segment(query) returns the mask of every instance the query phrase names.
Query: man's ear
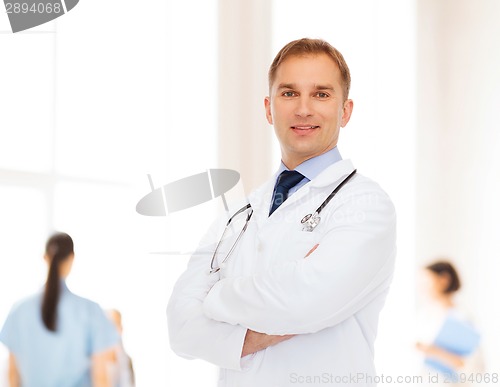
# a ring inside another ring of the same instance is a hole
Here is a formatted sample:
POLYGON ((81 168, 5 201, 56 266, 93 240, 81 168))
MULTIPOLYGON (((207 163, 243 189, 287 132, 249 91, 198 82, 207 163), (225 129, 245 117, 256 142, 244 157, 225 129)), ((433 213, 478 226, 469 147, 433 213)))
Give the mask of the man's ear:
POLYGON ((349 121, 352 113, 353 107, 353 102, 351 99, 347 99, 344 103, 341 121, 341 127, 345 127, 349 121))
POLYGON ((271 111, 271 102, 270 97, 265 97, 264 101, 266 116, 266 118, 269 124, 273 125, 273 123, 271 111))

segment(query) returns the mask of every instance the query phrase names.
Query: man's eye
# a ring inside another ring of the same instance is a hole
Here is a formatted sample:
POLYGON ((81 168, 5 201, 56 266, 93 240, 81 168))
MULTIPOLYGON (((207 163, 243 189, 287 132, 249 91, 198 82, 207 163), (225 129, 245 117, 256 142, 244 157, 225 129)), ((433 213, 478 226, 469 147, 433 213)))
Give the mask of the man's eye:
POLYGON ((285 97, 291 97, 295 96, 295 92, 291 91, 286 91, 281 94, 285 97))
POLYGON ((318 92, 316 95, 317 97, 322 98, 328 98, 329 96, 330 95, 324 92, 318 92))

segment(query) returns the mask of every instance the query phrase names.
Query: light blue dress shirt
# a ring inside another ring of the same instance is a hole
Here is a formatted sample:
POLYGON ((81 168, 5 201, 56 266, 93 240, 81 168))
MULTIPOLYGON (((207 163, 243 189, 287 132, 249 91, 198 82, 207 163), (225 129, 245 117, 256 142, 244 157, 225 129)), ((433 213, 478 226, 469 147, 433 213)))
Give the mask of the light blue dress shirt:
MULTIPOLYGON (((288 197, 290 196, 304 185, 313 179, 321 173, 325 169, 331 165, 343 159, 342 158, 339 151, 336 145, 334 148, 320 155, 307 160, 297 166, 295 170, 301 173, 304 177, 297 185, 293 187, 289 190, 288 197)), ((278 176, 284 171, 288 169, 282 161, 280 167, 278 171, 278 176)))
POLYGON ((0 333, 0 339, 15 357, 23 387, 91 387, 90 365, 92 355, 110 348, 119 343, 119 335, 111 321, 107 318, 98 304, 76 295, 70 291, 62 280, 60 297, 57 310, 57 321, 56 332, 52 332, 46 329, 41 317, 41 310, 42 292, 30 297, 14 305, 8 316, 0 333))

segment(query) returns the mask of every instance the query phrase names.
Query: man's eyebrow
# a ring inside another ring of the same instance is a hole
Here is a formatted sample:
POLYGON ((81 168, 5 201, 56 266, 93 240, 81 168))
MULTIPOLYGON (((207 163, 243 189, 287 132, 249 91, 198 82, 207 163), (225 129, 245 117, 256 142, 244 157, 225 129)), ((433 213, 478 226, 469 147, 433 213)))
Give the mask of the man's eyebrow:
POLYGON ((282 83, 278 85, 278 90, 283 89, 293 89, 295 88, 295 84, 291 83, 282 83))
POLYGON ((335 89, 332 85, 326 84, 324 85, 315 85, 316 90, 328 90, 335 91, 335 89))
MULTIPOLYGON (((335 89, 332 85, 328 84, 318 84, 314 86, 316 90, 328 90, 335 91, 335 89)), ((284 89, 294 89, 296 88, 296 84, 292 83, 282 83, 280 84, 279 84, 277 89, 279 90, 284 89)))

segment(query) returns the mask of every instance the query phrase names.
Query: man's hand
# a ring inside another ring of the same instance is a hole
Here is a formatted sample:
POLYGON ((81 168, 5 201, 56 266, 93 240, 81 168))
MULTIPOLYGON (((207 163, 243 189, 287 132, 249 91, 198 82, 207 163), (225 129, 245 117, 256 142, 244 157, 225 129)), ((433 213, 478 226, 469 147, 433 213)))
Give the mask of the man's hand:
POLYGON ((246 334, 242 351, 241 357, 260 351, 268 347, 289 339, 296 335, 269 335, 262 333, 256 332, 248 329, 246 334))

